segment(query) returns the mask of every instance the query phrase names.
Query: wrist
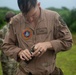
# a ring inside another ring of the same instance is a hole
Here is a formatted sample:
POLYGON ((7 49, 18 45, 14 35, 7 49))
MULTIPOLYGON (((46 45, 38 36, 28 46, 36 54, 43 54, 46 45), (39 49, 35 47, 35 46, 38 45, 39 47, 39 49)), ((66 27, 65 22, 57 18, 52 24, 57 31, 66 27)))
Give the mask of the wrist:
POLYGON ((47 46, 47 49, 52 49, 52 46, 50 42, 46 42, 47 46))
POLYGON ((17 55, 20 56, 20 52, 23 50, 20 50, 17 55))

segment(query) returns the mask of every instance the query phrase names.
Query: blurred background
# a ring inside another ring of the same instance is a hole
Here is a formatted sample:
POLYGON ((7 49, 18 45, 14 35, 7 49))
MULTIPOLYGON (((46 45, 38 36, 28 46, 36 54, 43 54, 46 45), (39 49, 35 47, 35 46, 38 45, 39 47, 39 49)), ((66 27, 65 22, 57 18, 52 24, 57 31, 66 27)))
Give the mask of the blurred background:
MULTIPOLYGON (((73 39, 73 45, 72 49, 69 50, 71 51, 63 52, 59 53, 57 57, 57 66, 61 68, 62 68, 62 69, 64 73, 64 75, 76 75, 76 0, 37 0, 41 3, 41 7, 44 9, 53 10, 59 13, 62 17, 66 23, 72 33, 73 39)), ((14 11, 17 15, 20 11, 17 4, 17 0, 0 0, 0 29, 2 29, 2 27, 6 24, 5 19, 5 14, 9 11, 14 11)), ((1 64, 0 65, 0 75, 2 75, 2 71, 1 64)), ((1 51, 0 53, 1 55, 1 51)))

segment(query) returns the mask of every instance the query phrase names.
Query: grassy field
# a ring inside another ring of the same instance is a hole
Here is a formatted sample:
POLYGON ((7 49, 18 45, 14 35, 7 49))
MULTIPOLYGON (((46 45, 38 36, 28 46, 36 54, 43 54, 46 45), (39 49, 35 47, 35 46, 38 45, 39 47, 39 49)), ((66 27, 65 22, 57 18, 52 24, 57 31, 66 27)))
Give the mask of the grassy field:
MULTIPOLYGON (((65 75, 76 75, 76 35, 74 34, 73 36, 74 44, 72 48, 68 51, 58 53, 57 58, 57 63, 56 63, 58 67, 59 67, 63 70, 64 74, 65 75)), ((0 75, 2 75, 1 62, 0 64, 0 75)))
POLYGON ((74 45, 71 50, 66 52, 62 52, 57 55, 57 66, 59 67, 63 70, 64 74, 65 75, 76 75, 76 45, 74 45))
POLYGON ((0 62, 0 75, 2 75, 2 71, 1 64, 0 62))

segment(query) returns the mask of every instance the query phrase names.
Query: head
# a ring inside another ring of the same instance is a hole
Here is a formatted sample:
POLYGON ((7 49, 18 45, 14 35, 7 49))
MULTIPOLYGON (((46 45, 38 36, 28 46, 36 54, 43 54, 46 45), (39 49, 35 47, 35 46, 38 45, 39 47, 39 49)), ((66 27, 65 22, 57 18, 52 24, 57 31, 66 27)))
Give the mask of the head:
POLYGON ((30 22, 34 21, 39 17, 40 13, 40 8, 39 10, 40 4, 40 3, 36 1, 38 0, 18 0, 18 5, 22 13, 26 20, 30 22))
POLYGON ((5 16, 5 19, 7 23, 9 23, 12 17, 15 16, 15 13, 11 11, 8 11, 5 16))

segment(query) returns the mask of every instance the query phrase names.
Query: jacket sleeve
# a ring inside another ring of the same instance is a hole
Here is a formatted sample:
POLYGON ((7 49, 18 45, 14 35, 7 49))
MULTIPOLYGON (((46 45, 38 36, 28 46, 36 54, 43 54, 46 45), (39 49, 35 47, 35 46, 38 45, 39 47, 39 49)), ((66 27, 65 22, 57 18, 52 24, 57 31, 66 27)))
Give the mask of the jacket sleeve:
POLYGON ((52 46, 54 50, 56 53, 62 51, 69 50, 71 48, 72 44, 72 37, 71 33, 66 24, 63 20, 58 14, 55 18, 55 22, 54 25, 55 23, 54 30, 54 37, 55 39, 51 41, 52 46))
POLYGON ((22 50, 22 49, 18 47, 17 42, 18 44, 17 38, 14 32, 13 25, 13 23, 10 23, 9 28, 9 30, 5 37, 2 47, 2 49, 6 55, 12 57, 10 58, 14 58, 17 62, 18 58, 18 55, 17 55, 20 50, 22 50))

